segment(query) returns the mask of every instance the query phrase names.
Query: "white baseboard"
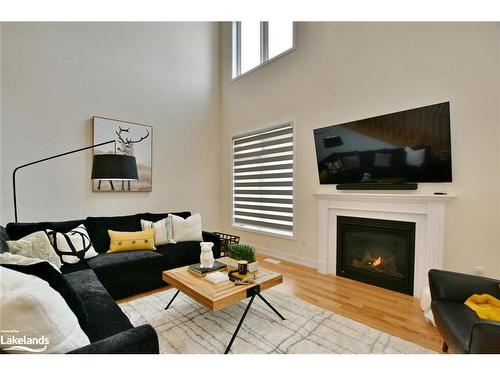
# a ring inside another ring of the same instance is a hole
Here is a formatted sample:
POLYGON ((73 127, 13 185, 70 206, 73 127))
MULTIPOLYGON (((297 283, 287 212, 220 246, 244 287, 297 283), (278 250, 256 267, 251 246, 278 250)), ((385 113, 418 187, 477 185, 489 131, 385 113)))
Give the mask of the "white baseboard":
POLYGON ((266 255, 294 263, 308 267, 317 269, 317 261, 312 259, 302 257, 286 253, 278 250, 270 249, 255 245, 251 244, 255 248, 258 253, 266 255))

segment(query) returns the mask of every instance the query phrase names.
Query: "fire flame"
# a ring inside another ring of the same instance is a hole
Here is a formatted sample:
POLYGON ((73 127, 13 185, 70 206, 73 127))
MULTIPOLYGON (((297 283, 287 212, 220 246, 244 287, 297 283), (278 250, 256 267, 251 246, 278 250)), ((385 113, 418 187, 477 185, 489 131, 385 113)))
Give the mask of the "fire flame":
POLYGON ((375 267, 381 264, 382 263, 382 259, 383 258, 379 257, 373 262, 373 267, 375 267))

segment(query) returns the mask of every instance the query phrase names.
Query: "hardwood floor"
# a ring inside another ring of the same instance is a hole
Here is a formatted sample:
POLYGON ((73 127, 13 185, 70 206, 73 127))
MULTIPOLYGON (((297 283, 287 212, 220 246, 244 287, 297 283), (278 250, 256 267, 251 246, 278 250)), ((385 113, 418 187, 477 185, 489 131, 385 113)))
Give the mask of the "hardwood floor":
POLYGON ((321 275, 314 269, 284 261, 276 265, 264 261, 264 256, 258 255, 258 261, 264 267, 279 272, 283 274, 283 284, 277 287, 310 303, 339 314, 385 332, 436 351, 441 352, 442 339, 436 328, 426 322, 420 309, 419 300, 413 297, 356 281, 332 275, 321 275))
MULTIPOLYGON (((442 339, 436 328, 426 322, 419 306, 419 300, 413 297, 337 276, 320 274, 314 269, 284 261, 275 265, 264 261, 265 256, 258 255, 258 261, 264 267, 279 272, 283 274, 283 284, 277 286, 280 290, 290 293, 301 299, 310 303, 360 322, 374 328, 441 353, 442 339)), ((126 302, 170 287, 166 287, 158 290, 148 292, 117 301, 119 303, 126 302)))

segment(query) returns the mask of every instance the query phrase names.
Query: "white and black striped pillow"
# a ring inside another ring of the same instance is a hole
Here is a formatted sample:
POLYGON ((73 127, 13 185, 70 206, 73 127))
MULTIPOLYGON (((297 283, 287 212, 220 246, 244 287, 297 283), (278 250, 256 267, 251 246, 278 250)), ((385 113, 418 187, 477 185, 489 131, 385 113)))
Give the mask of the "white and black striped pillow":
POLYGON ((156 222, 153 222, 141 219, 141 224, 142 230, 155 229, 155 245, 159 245, 174 244, 176 243, 173 238, 172 226, 172 222, 171 217, 167 217, 156 222))
POLYGON ((97 256, 98 254, 93 247, 89 236, 85 226, 82 224, 67 233, 58 232, 51 230, 46 230, 47 234, 52 245, 56 252, 60 257, 63 263, 70 264, 74 264, 93 257, 97 256))

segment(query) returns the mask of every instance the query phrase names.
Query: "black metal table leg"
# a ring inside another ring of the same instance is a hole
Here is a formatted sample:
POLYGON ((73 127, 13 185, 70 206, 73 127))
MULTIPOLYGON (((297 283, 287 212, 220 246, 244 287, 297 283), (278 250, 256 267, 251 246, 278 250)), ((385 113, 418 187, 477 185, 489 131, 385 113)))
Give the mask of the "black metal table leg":
POLYGON ((287 320, 276 310, 277 309, 273 307, 270 302, 268 302, 260 293, 256 295, 261 298, 266 304, 268 306, 272 309, 271 310, 283 320, 287 320))
POLYGON ((173 297, 165 308, 165 310, 167 310, 175 299, 179 293, 180 292, 178 289, 177 291, 174 295, 173 297))
POLYGON ((255 297, 255 295, 252 295, 250 300, 237 326, 236 330, 235 330, 231 339, 224 353, 224 354, 228 354, 229 351, 235 339, 244 320, 252 304, 255 297))

